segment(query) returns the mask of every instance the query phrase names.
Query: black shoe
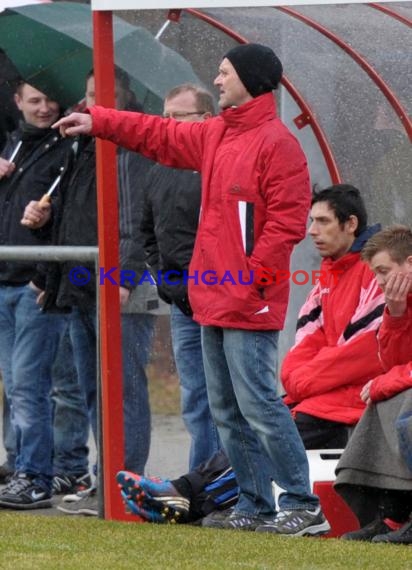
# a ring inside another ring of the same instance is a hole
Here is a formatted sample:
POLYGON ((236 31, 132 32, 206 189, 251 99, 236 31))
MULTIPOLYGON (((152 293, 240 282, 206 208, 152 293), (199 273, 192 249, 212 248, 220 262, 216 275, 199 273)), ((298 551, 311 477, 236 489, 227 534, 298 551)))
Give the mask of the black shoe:
POLYGON ((379 534, 372 538, 372 543, 381 543, 404 544, 412 544, 412 518, 400 528, 398 530, 389 532, 384 534, 379 534))
POLYGON ((24 473, 18 473, 12 477, 8 485, 0 492, 0 507, 21 510, 29 509, 46 508, 52 507, 51 496, 51 492, 46 487, 39 483, 35 479, 24 473))
POLYGON ((12 471, 7 463, 4 463, 4 464, 0 466, 0 485, 4 485, 9 483, 12 477, 14 472, 12 471))
POLYGON ((370 542, 376 536, 385 534, 391 531, 391 528, 380 518, 373 521, 367 525, 358 530, 346 533, 341 536, 341 539, 346 540, 351 540, 366 541, 370 542))
POLYGON ((76 494, 81 491, 83 491, 90 488, 92 484, 91 478, 88 472, 80 475, 69 475, 57 474, 53 477, 52 484, 52 494, 57 495, 76 494))
POLYGON ((228 509, 223 510, 219 510, 213 511, 201 520, 201 526, 208 528, 225 528, 224 523, 233 512, 233 507, 228 509))

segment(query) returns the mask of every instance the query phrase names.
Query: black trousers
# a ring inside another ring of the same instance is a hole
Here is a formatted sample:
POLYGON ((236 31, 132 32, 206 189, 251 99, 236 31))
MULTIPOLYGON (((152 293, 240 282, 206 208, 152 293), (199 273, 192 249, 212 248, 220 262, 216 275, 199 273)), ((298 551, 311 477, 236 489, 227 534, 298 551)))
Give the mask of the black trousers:
POLYGON ((237 483, 225 452, 222 449, 217 452, 207 461, 201 464, 194 470, 173 481, 172 482, 176 489, 184 496, 190 500, 189 520, 194 521, 205 516, 215 510, 228 508, 236 504, 238 497, 238 490, 237 483), (219 502, 218 498, 226 495, 228 496, 228 500, 223 503, 219 502), (211 489, 209 488, 215 484, 217 488, 211 489))
POLYGON ((378 518, 390 518, 395 521, 402 523, 408 520, 409 515, 412 513, 412 493, 409 491, 404 491, 388 489, 383 489, 358 485, 341 484, 335 488, 358 518, 361 528, 378 518))
POLYGON ((345 424, 319 418, 302 413, 296 413, 295 422, 304 444, 306 450, 316 449, 342 449, 346 446, 349 436, 349 426, 345 424))

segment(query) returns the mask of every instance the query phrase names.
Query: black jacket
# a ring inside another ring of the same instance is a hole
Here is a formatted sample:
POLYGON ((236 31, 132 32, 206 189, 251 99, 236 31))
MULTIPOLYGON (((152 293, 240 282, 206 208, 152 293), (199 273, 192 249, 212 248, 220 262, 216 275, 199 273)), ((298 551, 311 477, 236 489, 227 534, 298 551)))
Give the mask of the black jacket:
MULTIPOLYGON (((72 160, 62 181, 54 217, 53 242, 60 245, 83 246, 94 246, 98 244, 97 227, 97 205, 95 155, 95 140, 88 137, 80 137, 77 151, 72 160)), ((135 271, 137 283, 145 269, 143 243, 140 231, 141 211, 143 202, 141 182, 153 163, 141 155, 118 148, 119 211, 120 243, 120 268, 135 271)), ((53 270, 48 272, 46 288, 46 311, 55 305, 61 309, 77 306, 87 310, 94 306, 96 294, 95 266, 74 260, 54 266, 53 270), (70 271, 79 266, 89 269, 91 277, 87 284, 80 286, 73 284, 70 279, 70 271)), ((145 306, 137 304, 133 312, 144 312, 145 306)), ((138 295, 148 295, 147 288, 139 287, 138 295)), ((132 283, 125 283, 126 287, 132 288, 132 283)))
MULTIPOLYGON (((71 144, 69 140, 62 139, 56 131, 51 129, 38 129, 23 123, 20 128, 11 134, 1 155, 4 159, 9 159, 18 142, 22 139, 23 143, 16 157, 13 161, 16 165, 16 169, 10 177, 3 177, 0 181, 0 245, 31 245, 38 246, 50 244, 51 240, 50 223, 40 231, 32 231, 20 223, 25 208, 31 200, 39 200, 48 189, 59 174, 64 166, 71 144)), ((36 271, 37 262, 0 261, 0 283, 17 285, 28 283, 33 277, 36 271)))
POLYGON ((189 271, 189 264, 192 256, 198 223, 201 199, 201 184, 199 172, 171 168, 156 164, 150 171, 145 181, 145 201, 141 228, 144 236, 144 245, 146 256, 146 261, 157 284, 160 297, 169 304, 174 303, 187 315, 192 314, 188 298, 187 286, 184 282, 183 274, 189 271), (178 273, 169 276, 165 276, 166 271, 173 271, 178 273), (177 284, 170 284, 173 280, 177 284))

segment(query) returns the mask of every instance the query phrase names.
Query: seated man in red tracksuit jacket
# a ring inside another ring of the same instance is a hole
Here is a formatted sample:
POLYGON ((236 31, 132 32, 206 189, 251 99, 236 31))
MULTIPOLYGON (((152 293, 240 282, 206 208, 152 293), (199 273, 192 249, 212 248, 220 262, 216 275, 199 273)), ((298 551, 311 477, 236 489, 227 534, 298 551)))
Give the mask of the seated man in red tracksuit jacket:
POLYGON ((295 345, 286 355, 283 361, 280 375, 286 394, 286 402, 290 407, 306 449, 344 448, 348 438, 348 427, 355 425, 361 416, 365 406, 359 395, 362 387, 367 381, 383 372, 377 349, 376 332, 381 321, 384 304, 383 295, 371 270, 361 259, 360 252, 365 242, 378 230, 378 225, 367 229, 367 216, 365 206, 358 190, 350 185, 336 185, 315 194, 312 200, 310 234, 322 258, 318 283, 310 293, 299 314, 295 345))
POLYGON ((412 544, 412 237, 412 231, 404 226, 392 226, 378 233, 367 243, 361 255, 368 262, 385 294, 386 306, 378 336, 379 353, 385 372, 371 380, 363 387, 361 397, 369 405, 355 430, 337 468, 336 490, 341 494, 358 518, 362 529, 342 535, 344 539, 401 544, 412 544))

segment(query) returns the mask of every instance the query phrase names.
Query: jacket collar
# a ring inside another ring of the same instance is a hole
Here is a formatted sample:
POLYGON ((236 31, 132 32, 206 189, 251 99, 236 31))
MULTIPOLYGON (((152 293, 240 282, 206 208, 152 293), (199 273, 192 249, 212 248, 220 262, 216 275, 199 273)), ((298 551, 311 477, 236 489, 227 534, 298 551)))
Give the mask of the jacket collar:
POLYGON ((269 120, 276 118, 276 103, 272 93, 267 93, 253 99, 238 107, 233 107, 222 111, 220 115, 223 119, 227 127, 242 131, 246 131, 261 125, 269 120))
POLYGON ((381 230, 381 224, 376 224, 372 226, 369 226, 357 237, 351 247, 350 252, 360 252, 367 241, 376 233, 381 230))

